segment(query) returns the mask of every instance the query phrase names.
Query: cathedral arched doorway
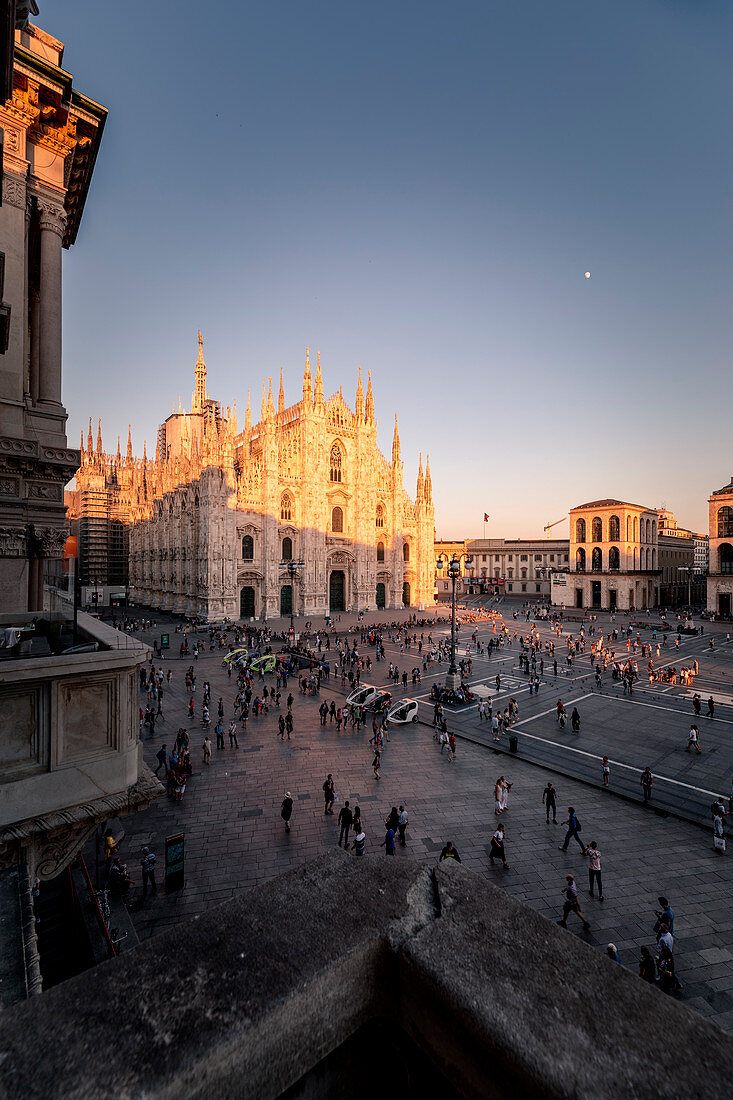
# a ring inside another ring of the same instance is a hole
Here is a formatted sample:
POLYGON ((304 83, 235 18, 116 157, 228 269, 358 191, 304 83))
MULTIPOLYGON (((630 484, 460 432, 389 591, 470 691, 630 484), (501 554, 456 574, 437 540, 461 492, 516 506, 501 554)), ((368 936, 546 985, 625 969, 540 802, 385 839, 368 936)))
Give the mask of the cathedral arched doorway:
POLYGON ((240 596, 240 617, 245 618, 251 618, 255 616, 255 591, 253 587, 249 586, 245 586, 241 589, 240 596))
POLYGON ((329 584, 329 606, 331 612, 341 611, 345 610, 345 575, 343 571, 339 570, 335 570, 331 572, 329 584))
POLYGON ((280 612, 281 616, 289 616, 292 612, 293 608, 292 587, 291 585, 285 585, 281 587, 280 602, 280 612))
POLYGON ((386 605, 386 592, 385 583, 379 582, 376 586, 376 603, 377 609, 384 609, 386 605))

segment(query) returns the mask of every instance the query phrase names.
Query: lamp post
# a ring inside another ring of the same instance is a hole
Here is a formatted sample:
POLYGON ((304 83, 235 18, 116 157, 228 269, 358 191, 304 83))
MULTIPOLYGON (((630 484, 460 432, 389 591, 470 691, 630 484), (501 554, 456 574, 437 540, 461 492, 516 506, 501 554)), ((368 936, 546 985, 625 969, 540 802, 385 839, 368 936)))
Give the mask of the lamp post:
POLYGON ((281 569, 285 570, 290 578, 291 596, 290 621, 290 632, 294 642, 294 604, 295 600, 294 595, 294 579, 299 575, 298 571, 306 564, 302 561, 296 561, 289 559, 281 561, 281 569))
MULTIPOLYGON (((452 583, 451 622, 451 645, 449 670, 446 676, 446 688, 455 690, 461 686, 461 677, 456 664, 456 584, 461 575, 461 564, 455 553, 450 561, 445 564, 441 556, 436 560, 436 569, 440 572, 446 567, 452 583)), ((465 560, 466 564, 470 563, 472 559, 468 556, 465 560)))

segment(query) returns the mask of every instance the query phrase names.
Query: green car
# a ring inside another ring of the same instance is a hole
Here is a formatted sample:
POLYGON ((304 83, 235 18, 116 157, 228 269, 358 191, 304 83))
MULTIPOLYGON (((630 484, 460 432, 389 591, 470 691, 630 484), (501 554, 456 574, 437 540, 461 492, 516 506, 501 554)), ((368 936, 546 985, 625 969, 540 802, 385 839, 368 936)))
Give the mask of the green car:
POLYGON ((246 658, 248 651, 246 648, 241 647, 233 650, 225 655, 222 663, 225 667, 231 663, 235 663, 238 664, 242 658, 246 658))
POLYGON ((260 657, 254 659, 249 666, 249 670, 254 673, 258 673, 261 671, 265 674, 275 672, 277 660, 275 654, 271 654, 260 657))

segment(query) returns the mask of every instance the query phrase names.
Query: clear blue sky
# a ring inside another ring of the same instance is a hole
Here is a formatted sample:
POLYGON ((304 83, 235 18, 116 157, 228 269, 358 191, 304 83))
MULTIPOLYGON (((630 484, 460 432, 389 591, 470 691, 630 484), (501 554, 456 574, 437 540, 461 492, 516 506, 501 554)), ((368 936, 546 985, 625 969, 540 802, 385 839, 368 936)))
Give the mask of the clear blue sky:
POLYGON ((381 447, 389 455, 394 410, 399 416, 407 488, 414 494, 418 450, 431 453, 438 537, 480 536, 484 511, 491 513, 490 536, 531 537, 578 502, 609 495, 674 509, 681 523, 707 530, 706 496, 733 474, 731 447, 731 140, 733 7, 728 0, 558 1, 356 4, 285 2, 220 5, 41 0, 40 25, 66 42, 65 64, 81 90, 108 106, 110 114, 77 244, 65 258, 64 394, 72 442, 89 416, 101 416, 108 449, 132 422, 136 452, 181 396, 190 402, 198 327, 204 332, 209 390, 243 412, 248 386, 258 409, 262 377, 285 367, 286 401, 300 397, 305 346, 321 352, 327 393, 339 387, 353 401, 358 363, 372 370, 381 447))

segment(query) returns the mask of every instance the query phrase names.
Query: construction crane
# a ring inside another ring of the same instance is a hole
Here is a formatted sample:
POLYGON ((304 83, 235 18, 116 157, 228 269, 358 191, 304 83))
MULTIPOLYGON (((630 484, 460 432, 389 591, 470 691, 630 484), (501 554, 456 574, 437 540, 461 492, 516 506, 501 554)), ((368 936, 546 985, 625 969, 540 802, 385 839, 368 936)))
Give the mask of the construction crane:
POLYGON ((565 521, 566 517, 564 517, 560 520, 556 521, 553 523, 549 523, 543 527, 543 531, 547 532, 547 537, 549 541, 550 537, 549 533, 552 528, 565 521))

